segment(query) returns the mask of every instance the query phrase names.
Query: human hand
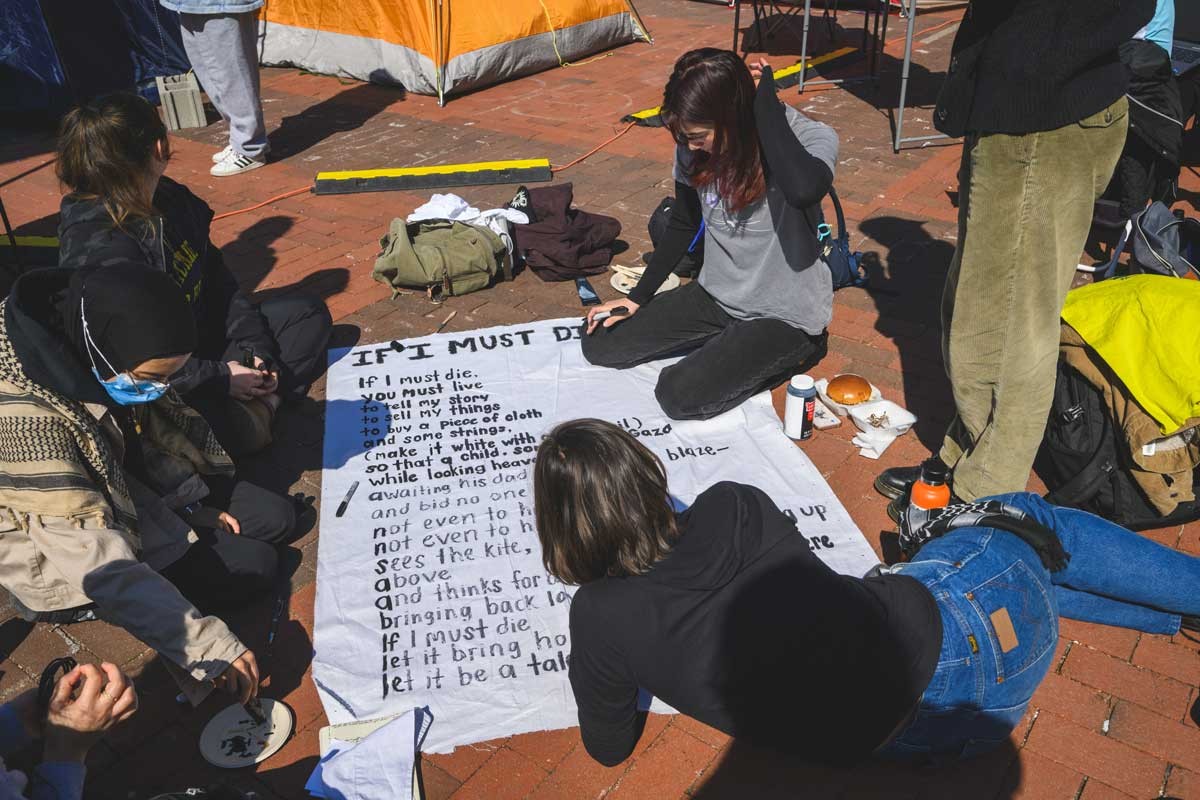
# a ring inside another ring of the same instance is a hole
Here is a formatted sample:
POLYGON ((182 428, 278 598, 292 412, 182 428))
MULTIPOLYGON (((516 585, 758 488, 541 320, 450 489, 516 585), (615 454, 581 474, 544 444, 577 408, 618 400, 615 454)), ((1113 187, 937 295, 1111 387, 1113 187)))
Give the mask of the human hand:
POLYGON ((246 650, 223 672, 213 681, 216 686, 236 696, 243 705, 258 695, 259 673, 255 657, 252 651, 246 650))
POLYGON ((760 57, 756 60, 749 63, 748 65, 753 79, 756 85, 760 82, 764 70, 770 66, 765 59, 760 57))
POLYGON ((115 664, 105 662, 98 667, 93 664, 82 664, 61 678, 56 685, 50 701, 45 727, 44 761, 83 761, 88 752, 102 734, 114 725, 127 719, 136 712, 138 705, 136 692, 130 681, 115 664))
POLYGON ((590 335, 599 326, 610 327, 632 316, 640 308, 639 304, 627 298, 621 298, 589 308, 586 318, 588 327, 586 332, 590 335), (596 315, 605 311, 611 312, 607 319, 595 320, 596 315))
POLYGON ((221 529, 228 533, 236 535, 240 535, 240 524, 238 520, 228 512, 223 511, 218 514, 217 523, 221 529))
POLYGON ((262 388, 269 394, 277 391, 279 380, 279 371, 268 369, 266 363, 260 358, 256 356, 254 360, 256 368, 262 371, 264 378, 262 388))
POLYGON ((259 369, 246 367, 235 361, 228 361, 227 365, 230 373, 230 395, 236 399, 246 401, 265 395, 270 394, 273 390, 265 388, 266 377, 267 373, 259 369))

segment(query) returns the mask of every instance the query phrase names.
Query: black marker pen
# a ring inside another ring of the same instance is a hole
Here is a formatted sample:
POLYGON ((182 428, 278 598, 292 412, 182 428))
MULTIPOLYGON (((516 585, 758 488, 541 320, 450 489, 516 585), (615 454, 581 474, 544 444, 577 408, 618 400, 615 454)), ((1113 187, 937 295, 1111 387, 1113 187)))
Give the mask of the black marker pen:
POLYGON ((338 518, 342 517, 346 510, 359 485, 359 481, 354 481, 347 492, 342 502, 341 502, 335 515, 338 518))

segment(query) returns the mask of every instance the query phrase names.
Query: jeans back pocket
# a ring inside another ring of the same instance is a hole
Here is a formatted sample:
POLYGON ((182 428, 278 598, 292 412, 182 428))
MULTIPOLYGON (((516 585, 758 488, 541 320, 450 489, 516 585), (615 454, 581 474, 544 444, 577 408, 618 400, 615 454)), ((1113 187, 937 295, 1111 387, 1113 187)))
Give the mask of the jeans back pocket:
MULTIPOLYGON (((1030 669, 1040 666, 1048 666, 1048 655, 1053 652, 1058 636, 1057 611, 1052 599, 1047 581, 1040 579, 1024 561, 1018 560, 1006 569, 967 593, 966 598, 979 616, 983 627, 987 632, 998 685, 1016 682, 1022 685, 1029 683, 1028 691, 1030 695, 1044 676, 1045 669, 1030 669)), ((1016 705, 1019 699, 1014 697, 1007 705, 1016 705)), ((1014 685, 1012 689, 1020 694, 1023 690, 1014 685)))

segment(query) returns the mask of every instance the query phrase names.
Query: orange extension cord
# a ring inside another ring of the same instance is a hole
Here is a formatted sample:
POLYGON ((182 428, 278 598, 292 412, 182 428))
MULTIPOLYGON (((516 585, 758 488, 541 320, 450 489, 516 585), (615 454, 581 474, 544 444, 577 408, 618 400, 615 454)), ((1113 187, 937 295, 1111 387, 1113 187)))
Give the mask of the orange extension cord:
MULTIPOLYGON (((251 206, 218 214, 213 218, 213 222, 229 217, 259 209, 274 202, 311 191, 311 186, 304 186, 276 196, 251 206)), ((551 173, 559 173, 577 165, 623 136, 636 126, 637 122, 631 122, 622 130, 583 155, 564 165, 551 167, 551 173)), ((949 25, 961 22, 961 19, 951 19, 920 32, 920 36, 925 36, 949 25)), ((901 41, 905 36, 900 36, 885 42, 885 46, 901 41)))

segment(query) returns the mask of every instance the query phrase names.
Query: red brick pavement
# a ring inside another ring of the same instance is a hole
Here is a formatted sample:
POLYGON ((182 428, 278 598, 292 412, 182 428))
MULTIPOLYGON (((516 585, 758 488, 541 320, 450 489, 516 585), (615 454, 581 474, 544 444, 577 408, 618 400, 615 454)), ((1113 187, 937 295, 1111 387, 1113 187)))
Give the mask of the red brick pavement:
MULTIPOLYGON (((588 759, 575 729, 510 737, 423 759, 423 781, 431 800, 482 798, 1019 798, 1200 797, 1200 732, 1193 717, 1200 674, 1199 648, 1188 640, 1063 621, 1058 661, 1005 749, 984 758, 932 771, 877 765, 840 771, 780 760, 684 717, 653 717, 633 758, 613 769, 588 759)), ((276 158, 267 167, 233 180, 208 176, 209 154, 223 143, 224 124, 175 136, 171 173, 223 213, 309 184, 315 171, 542 156, 562 165, 621 130, 620 115, 657 104, 672 61, 684 49, 702 44, 728 45, 732 17, 723 7, 677 0, 642 0, 638 4, 656 44, 631 45, 588 65, 546 72, 452 100, 446 107, 401 91, 278 69, 263 69, 264 106, 276 158)), ((855 247, 871 254, 872 288, 838 292, 828 358, 814 371, 820 377, 851 369, 865 375, 921 418, 915 434, 898 441, 878 464, 856 456, 847 427, 820 434, 804 446, 877 551, 890 524, 870 481, 883 467, 916 462, 935 444, 952 408, 940 356, 937 304, 954 241, 957 145, 890 153, 887 108, 894 102, 901 27, 893 24, 881 89, 866 85, 783 94, 787 101, 836 127, 842 139, 837 176, 855 247)), ((142 711, 92 752, 89 795, 119 797, 227 778, 268 798, 297 798, 316 758, 318 729, 326 722, 309 676, 316 530, 298 542, 289 613, 267 663, 267 695, 285 698, 297 714, 297 732, 287 747, 252 774, 219 774, 199 759, 195 735, 222 701, 188 711, 173 702, 175 690, 153 655, 137 640, 102 623, 28 629, 6 609, 0 617, 0 700, 29 687, 46 660, 67 650, 84 660, 113 660, 137 676, 142 711)), ((526 272, 513 283, 432 307, 415 295, 389 300, 387 290, 369 278, 377 237, 392 217, 406 214, 428 194, 399 192, 331 197, 297 196, 214 223, 214 238, 247 288, 265 293, 307 287, 325 296, 344 336, 366 341, 430 333, 454 309, 449 331, 579 313, 571 284, 543 284, 526 272)), ((618 259, 631 263, 649 248, 644 224, 660 198, 669 192, 672 143, 663 131, 636 129, 556 179, 573 181, 578 205, 619 217, 630 250, 618 259)), ((51 166, 51 136, 25 131, 0 142, 0 195, 21 232, 54 232, 59 194, 51 166)), ((248 467, 253 478, 318 497, 321 412, 312 408, 286 415, 277 455, 248 467)), ((919 35, 912 97, 931 102, 952 36, 919 35)), ((261 651, 271 608, 267 602, 232 620, 236 630, 261 651)), ((1200 524, 1149 533, 1164 543, 1200 555, 1200 524)), ((796 42, 781 32, 766 56, 778 66, 795 61, 796 42)), ((504 202, 513 186, 462 189, 475 204, 504 202)), ((955 13, 920 16, 918 31, 953 22, 955 13)), ((927 129, 928 109, 910 115, 910 135, 927 129)), ((1194 207, 1200 180, 1185 170, 1185 195, 1194 207)), ((842 24, 853 31, 857 16, 847 13, 842 24)), ((614 294, 604 282, 595 281, 603 297, 614 294)))

